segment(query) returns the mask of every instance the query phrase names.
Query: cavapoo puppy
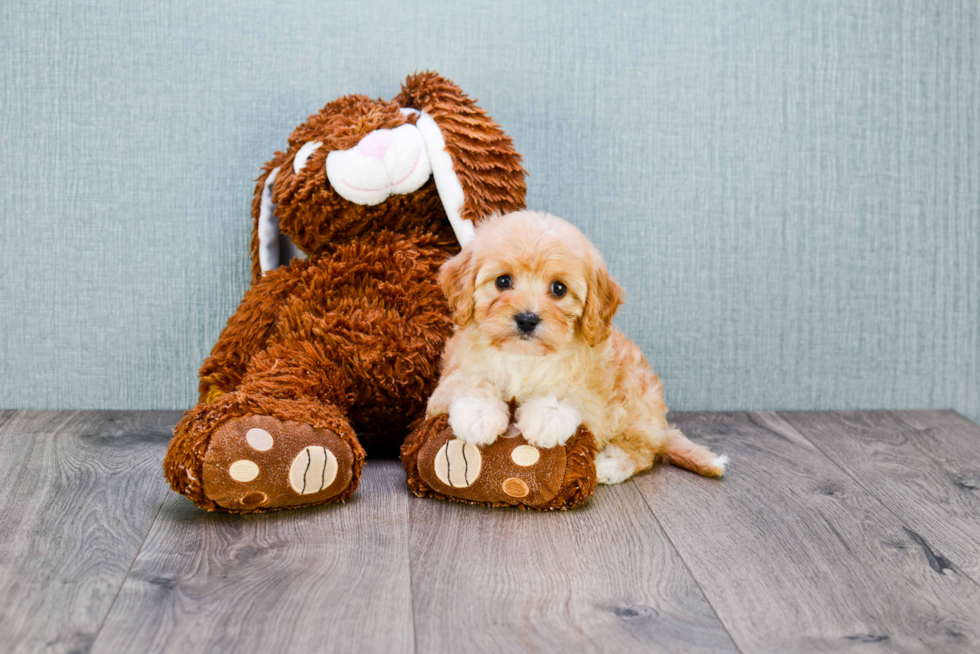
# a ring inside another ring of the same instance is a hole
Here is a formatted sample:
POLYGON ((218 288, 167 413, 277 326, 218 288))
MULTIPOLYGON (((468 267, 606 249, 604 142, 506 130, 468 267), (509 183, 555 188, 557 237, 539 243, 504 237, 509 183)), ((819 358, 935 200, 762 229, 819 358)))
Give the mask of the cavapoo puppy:
POLYGON ((509 427, 509 400, 517 400, 516 425, 528 442, 544 449, 564 444, 582 424, 596 437, 600 450, 595 463, 599 482, 609 484, 622 482, 637 472, 651 467, 658 457, 705 476, 722 476, 727 459, 689 441, 680 431, 669 426, 660 382, 637 347, 610 324, 622 300, 622 290, 610 276, 599 253, 576 227, 550 214, 522 211, 485 220, 476 229, 475 237, 440 270, 440 283, 448 299, 457 328, 444 353, 442 377, 428 404, 428 416, 446 414, 457 438, 478 445, 490 444, 509 427))

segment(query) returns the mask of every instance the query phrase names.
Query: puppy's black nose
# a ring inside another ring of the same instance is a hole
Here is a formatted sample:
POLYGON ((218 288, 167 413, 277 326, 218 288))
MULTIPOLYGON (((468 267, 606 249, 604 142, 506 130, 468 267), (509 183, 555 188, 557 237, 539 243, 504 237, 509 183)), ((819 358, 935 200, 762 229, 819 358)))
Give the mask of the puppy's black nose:
POLYGON ((523 312, 515 315, 515 321, 520 332, 527 335, 532 333, 541 321, 540 317, 536 314, 531 312, 523 312))

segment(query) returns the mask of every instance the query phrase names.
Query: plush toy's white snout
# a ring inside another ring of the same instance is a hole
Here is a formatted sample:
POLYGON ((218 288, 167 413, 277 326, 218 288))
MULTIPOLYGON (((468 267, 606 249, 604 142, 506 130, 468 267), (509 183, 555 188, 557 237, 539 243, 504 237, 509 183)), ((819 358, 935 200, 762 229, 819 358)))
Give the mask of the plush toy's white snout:
MULTIPOLYGON (((403 115, 416 117, 416 124, 408 123, 391 130, 383 129, 370 132, 351 150, 328 152, 326 167, 328 181, 340 196, 352 203, 369 206, 380 204, 392 195, 412 193, 422 187, 429 177, 433 178, 448 219, 460 245, 466 245, 474 233, 473 223, 460 217, 465 197, 440 128, 431 116, 412 108, 402 108, 403 115)), ((264 273, 286 263, 301 253, 287 236, 280 234, 273 194, 273 186, 280 169, 271 170, 262 189, 258 225, 260 267, 264 273)), ((297 152, 293 161, 293 172, 298 174, 304 169, 315 150, 323 146, 318 140, 305 143, 297 152)))
POLYGON ((327 157, 326 172, 331 185, 341 197, 353 203, 370 206, 380 204, 392 195, 408 194, 417 190, 431 177, 432 171, 425 141, 417 127, 410 123, 391 130, 386 129, 376 130, 368 134, 353 148, 349 150, 330 152, 327 157))

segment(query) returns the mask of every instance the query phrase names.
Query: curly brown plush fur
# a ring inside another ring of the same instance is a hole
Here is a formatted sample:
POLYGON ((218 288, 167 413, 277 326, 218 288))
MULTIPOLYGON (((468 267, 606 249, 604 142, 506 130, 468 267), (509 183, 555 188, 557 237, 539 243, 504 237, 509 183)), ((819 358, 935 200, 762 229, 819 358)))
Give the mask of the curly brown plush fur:
POLYGON ((329 151, 351 149, 372 130, 393 129, 417 119, 400 111, 404 106, 419 109, 432 117, 440 127, 466 198, 460 215, 474 222, 493 212, 511 211, 524 207, 525 172, 508 136, 455 85, 431 72, 409 76, 395 100, 385 101, 354 95, 334 100, 293 131, 286 152, 277 152, 258 179, 253 202, 252 283, 200 371, 200 401, 178 424, 163 466, 171 486, 203 508, 233 510, 213 503, 202 483, 202 467, 214 431, 231 418, 267 416, 327 430, 352 447, 353 482, 330 502, 346 499, 355 490, 365 454, 396 454, 410 424, 422 414, 436 381, 440 354, 453 329, 448 307, 436 282, 438 269, 459 248, 432 178, 412 194, 396 195, 375 206, 356 205, 342 198, 326 180, 325 161, 329 151), (280 230, 310 257, 262 274, 259 256, 259 220, 263 187, 271 172, 278 167, 272 193, 280 230), (303 144, 313 140, 323 142, 297 174, 292 161, 303 144))

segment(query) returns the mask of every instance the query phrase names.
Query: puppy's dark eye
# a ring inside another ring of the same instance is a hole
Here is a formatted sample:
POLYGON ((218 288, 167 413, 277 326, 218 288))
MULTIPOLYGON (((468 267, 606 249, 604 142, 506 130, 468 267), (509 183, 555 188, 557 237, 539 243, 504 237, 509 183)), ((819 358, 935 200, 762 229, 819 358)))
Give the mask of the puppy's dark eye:
POLYGON ((567 291, 567 287, 563 283, 559 281, 554 281, 551 285, 550 291, 553 296, 560 298, 566 295, 567 291))
POLYGON ((500 275, 495 281, 496 289, 502 290, 506 290, 511 288, 512 283, 510 275, 500 275))

